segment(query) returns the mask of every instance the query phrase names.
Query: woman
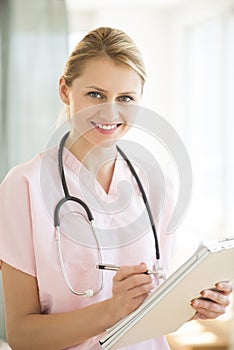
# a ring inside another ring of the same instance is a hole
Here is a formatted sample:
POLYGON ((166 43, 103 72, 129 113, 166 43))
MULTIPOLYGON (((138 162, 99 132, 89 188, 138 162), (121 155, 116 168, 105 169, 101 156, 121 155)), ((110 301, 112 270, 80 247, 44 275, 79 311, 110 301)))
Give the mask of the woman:
MULTIPOLYGON (((60 97, 66 105, 71 127, 70 134, 63 138, 62 159, 63 174, 60 163, 60 175, 66 179, 65 190, 55 179, 59 178, 57 162, 58 147, 56 147, 38 156, 29 163, 20 165, 11 171, 1 185, 0 194, 1 198, 0 205, 1 238, 0 256, 5 298, 6 320, 8 339, 12 349, 101 349, 98 340, 105 330, 120 320, 138 307, 155 286, 152 276, 145 273, 155 255, 153 234, 150 228, 143 234, 132 238, 126 244, 111 244, 102 249, 103 261, 121 266, 117 273, 105 271, 105 283, 101 284, 101 272, 94 267, 100 260, 95 243, 81 241, 87 236, 88 224, 82 227, 81 220, 77 219, 75 226, 81 237, 74 242, 74 237, 64 236, 61 240, 62 254, 58 254, 53 217, 54 209, 62 197, 71 195, 83 199, 92 209, 98 228, 103 228, 102 244, 107 237, 107 232, 114 233, 114 240, 130 227, 137 231, 138 227, 131 224, 145 208, 141 194, 124 159, 117 155, 116 141, 124 135, 129 128, 130 123, 124 112, 117 109, 139 104, 141 100, 145 78, 144 66, 139 52, 132 40, 122 31, 109 28, 99 28, 89 33, 78 45, 69 58, 59 84, 60 97), (132 184, 132 199, 118 210, 107 211, 105 205, 117 201, 118 196, 117 189, 118 181, 123 179, 132 184), (93 191, 88 192, 90 187, 95 189, 98 195, 94 198, 105 206, 103 210, 92 202, 93 191), (66 275, 73 288, 82 295, 72 294, 63 279, 66 275), (46 162, 49 166, 44 179, 41 170, 46 162), (42 188, 45 181, 50 183, 47 187, 49 193, 42 188), (65 274, 61 268, 61 255, 65 274), (102 109, 103 102, 107 108, 102 109)), ((192 305, 195 311, 195 318, 213 318, 222 314, 228 304, 231 287, 229 283, 215 286, 220 290, 208 290, 210 300, 195 299, 192 305)), ((165 235, 170 207, 170 202, 164 214, 159 217, 157 223, 159 238, 162 254, 162 265, 166 270, 170 255, 171 236, 165 235)), ((168 348, 165 338, 161 337, 126 348, 133 349, 161 350, 168 348)), ((57 209, 55 226, 62 225, 62 221, 69 217, 69 211, 60 212, 62 206, 57 209)), ((142 181, 141 170, 137 166, 137 171, 142 181)), ((78 209, 72 209, 74 218, 78 209)), ((155 188, 155 203, 158 194, 155 188)), ((61 239, 57 230, 57 240, 61 239)), ((71 206, 78 204, 71 202, 71 206)))

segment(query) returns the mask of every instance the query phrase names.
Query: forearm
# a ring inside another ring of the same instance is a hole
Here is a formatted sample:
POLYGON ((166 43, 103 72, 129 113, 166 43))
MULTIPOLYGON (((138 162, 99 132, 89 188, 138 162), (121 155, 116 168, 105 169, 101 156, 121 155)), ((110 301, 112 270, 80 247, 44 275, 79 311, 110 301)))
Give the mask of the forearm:
POLYGON ((77 310, 65 313, 45 315, 41 314, 41 308, 39 300, 37 279, 18 270, 5 263, 3 263, 2 269, 5 303, 6 320, 7 326, 8 340, 13 350, 60 350, 74 346, 102 333, 108 328, 133 311, 144 301, 150 291, 154 287, 150 276, 143 273, 147 268, 145 264, 121 267, 113 279, 112 298, 77 310), (13 284, 16 288, 11 288, 13 284))
POLYGON ((105 331, 109 327, 118 321, 112 311, 111 304, 111 299, 86 307, 82 309, 66 313, 45 315, 39 314, 31 314, 23 316, 8 329, 8 340, 13 350, 39 350, 43 349, 52 350, 58 350, 73 346, 99 334, 105 331))

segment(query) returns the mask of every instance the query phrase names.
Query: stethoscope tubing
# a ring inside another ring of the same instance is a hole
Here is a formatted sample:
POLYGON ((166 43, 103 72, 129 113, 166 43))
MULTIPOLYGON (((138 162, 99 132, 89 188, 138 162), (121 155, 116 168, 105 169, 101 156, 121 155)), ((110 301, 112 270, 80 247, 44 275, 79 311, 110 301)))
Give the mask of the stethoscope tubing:
POLYGON ((68 195, 60 200, 57 204, 54 211, 54 226, 56 227, 60 226, 60 219, 59 215, 60 209, 63 205, 64 204, 69 201, 75 202, 82 206, 86 212, 87 216, 88 216, 89 222, 94 221, 94 219, 93 215, 91 211, 85 202, 78 198, 73 196, 68 195))
POLYGON ((150 221, 154 237, 155 243, 156 260, 160 260, 160 252, 157 234, 155 225, 151 209, 145 192, 141 182, 133 166, 128 158, 124 152, 117 146, 116 146, 118 151, 121 155, 127 164, 131 171, 137 183, 141 193, 144 203, 146 207, 147 211, 150 221))
MULTIPOLYGON (((70 195, 67 184, 64 171, 63 162, 63 151, 66 140, 70 132, 67 132, 62 138, 59 145, 58 154, 58 167, 64 193, 64 196, 57 204, 54 211, 54 224, 56 232, 56 239, 58 246, 58 254, 61 267, 67 285, 72 293, 76 295, 83 296, 91 296, 98 293, 103 289, 104 283, 104 275, 102 270, 101 273, 101 282, 99 288, 96 290, 89 289, 83 292, 78 292, 73 288, 67 275, 64 263, 61 246, 60 219, 60 215, 59 217, 61 207, 68 201, 74 202, 82 206, 86 213, 90 224, 92 228, 93 233, 97 247, 100 263, 103 264, 103 256, 100 242, 98 236, 96 226, 95 226, 93 214, 88 206, 84 201, 79 198, 70 195)), ((133 166, 128 158, 124 152, 116 145, 117 150, 120 154, 127 164, 138 185, 145 205, 147 210, 153 233, 155 242, 156 264, 159 270, 159 274, 162 269, 160 267, 160 253, 158 240, 157 233, 151 209, 148 200, 141 182, 133 166)))

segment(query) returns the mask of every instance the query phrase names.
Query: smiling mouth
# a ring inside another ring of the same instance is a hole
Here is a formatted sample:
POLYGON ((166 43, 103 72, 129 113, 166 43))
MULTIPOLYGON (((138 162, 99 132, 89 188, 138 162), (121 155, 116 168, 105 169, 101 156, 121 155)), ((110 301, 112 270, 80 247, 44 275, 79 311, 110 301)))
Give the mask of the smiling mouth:
POLYGON ((116 129, 123 124, 121 123, 108 123, 110 124, 106 123, 105 124, 101 123, 98 123, 91 121, 93 122, 91 122, 93 126, 100 129, 109 131, 112 130, 116 129))

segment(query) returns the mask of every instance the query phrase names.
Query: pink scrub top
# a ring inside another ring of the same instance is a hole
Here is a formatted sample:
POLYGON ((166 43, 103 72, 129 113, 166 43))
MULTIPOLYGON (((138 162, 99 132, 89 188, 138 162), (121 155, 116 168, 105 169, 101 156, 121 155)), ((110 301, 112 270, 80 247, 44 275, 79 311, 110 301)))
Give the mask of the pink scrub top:
MULTIPOLYGON (((42 314, 47 314, 67 312, 104 300, 112 296, 112 280, 114 272, 104 271, 104 289, 93 297, 77 296, 71 293, 65 282, 59 262, 53 217, 56 204, 64 195, 58 171, 57 158, 58 146, 39 155, 29 162, 13 168, 6 177, 0 187, 0 266, 2 261, 30 275, 35 276, 37 280, 42 314)), ((155 260, 155 242, 147 213, 137 184, 124 160, 120 156, 116 161, 113 178, 108 194, 103 189, 93 176, 74 156, 70 151, 64 149, 63 159, 66 178, 70 194, 84 200, 92 211, 96 224, 105 263, 124 265, 137 264, 144 261, 151 268, 155 260)), ((70 203, 62 208, 60 213, 61 227, 61 242, 63 258, 67 274, 74 288, 82 292, 88 289, 97 289, 100 284, 100 271, 95 268, 99 261, 99 257, 95 241, 82 208, 78 204, 70 203)), ((166 271, 170 262, 173 234, 167 234, 167 226, 170 218, 172 206, 170 200, 171 194, 170 185, 163 196, 156 178, 154 180, 155 186, 151 186, 143 168, 134 164, 146 192, 150 197, 150 204, 155 218, 161 252, 161 262, 166 271)), ((164 336, 123 348, 130 350, 164 350, 170 349, 164 336)), ((69 349, 85 350, 90 349, 95 350, 102 349, 98 341, 103 334, 69 349)))

